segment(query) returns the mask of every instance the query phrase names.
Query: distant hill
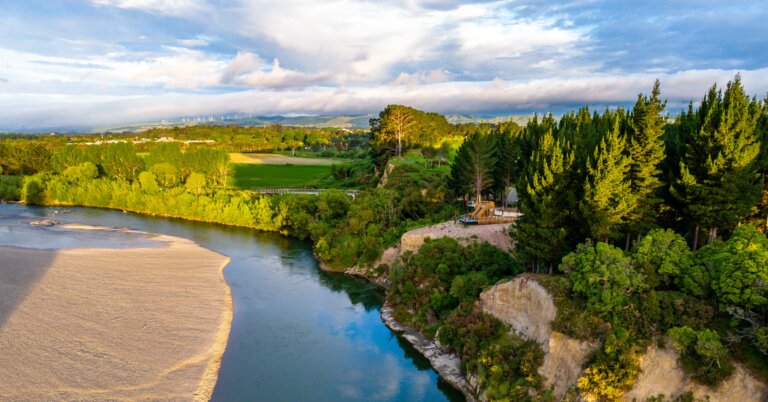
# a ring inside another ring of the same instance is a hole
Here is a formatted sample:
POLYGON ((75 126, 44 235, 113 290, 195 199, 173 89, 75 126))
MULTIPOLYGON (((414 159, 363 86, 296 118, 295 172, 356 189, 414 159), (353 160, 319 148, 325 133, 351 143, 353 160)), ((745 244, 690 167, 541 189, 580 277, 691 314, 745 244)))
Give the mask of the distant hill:
MULTIPOLYGON (((312 127, 323 128, 327 127, 353 129, 364 129, 369 127, 369 120, 377 116, 373 114, 365 114, 361 115, 330 115, 270 116, 205 116, 183 117, 168 120, 128 123, 117 125, 97 127, 39 127, 35 128, 17 127, 0 127, 0 133, 47 133, 52 132, 65 134, 70 133, 137 132, 154 128, 179 126, 212 125, 266 126, 276 124, 287 126, 312 127)), ((446 119, 452 124, 465 123, 498 123, 512 120, 521 125, 526 124, 530 117, 526 115, 494 116, 482 116, 467 114, 446 114, 446 119)))
POLYGON ((513 121, 520 125, 525 125, 533 115, 519 115, 497 116, 481 116, 466 114, 446 114, 446 118, 451 124, 474 123, 500 123, 509 121, 513 121))

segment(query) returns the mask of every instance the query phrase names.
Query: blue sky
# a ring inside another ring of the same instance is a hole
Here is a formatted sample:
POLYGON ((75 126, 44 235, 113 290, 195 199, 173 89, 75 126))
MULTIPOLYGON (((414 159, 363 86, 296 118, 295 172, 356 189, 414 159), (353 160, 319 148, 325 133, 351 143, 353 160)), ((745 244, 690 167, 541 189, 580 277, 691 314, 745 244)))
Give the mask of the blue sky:
POLYGON ((610 105, 631 103, 639 92, 647 92, 657 77, 674 113, 690 100, 698 100, 712 83, 724 84, 739 71, 749 92, 763 98, 768 92, 768 6, 765 1, 604 1, 311 0, 82 0, 0 0, 0 127, 96 126, 200 115, 239 113, 266 114, 342 114, 375 113, 390 103, 402 103, 431 111, 506 114, 559 110, 581 104, 610 105))

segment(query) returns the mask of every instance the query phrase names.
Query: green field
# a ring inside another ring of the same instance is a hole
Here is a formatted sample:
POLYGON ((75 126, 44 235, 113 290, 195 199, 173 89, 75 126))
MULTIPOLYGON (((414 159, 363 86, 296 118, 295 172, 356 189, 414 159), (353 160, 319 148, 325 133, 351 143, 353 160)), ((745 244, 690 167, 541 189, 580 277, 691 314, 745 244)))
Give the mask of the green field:
POLYGON ((233 174, 229 179, 229 185, 244 189, 267 188, 317 188, 322 187, 321 183, 329 179, 331 172, 331 166, 327 165, 284 165, 262 164, 239 164, 233 164, 233 174))

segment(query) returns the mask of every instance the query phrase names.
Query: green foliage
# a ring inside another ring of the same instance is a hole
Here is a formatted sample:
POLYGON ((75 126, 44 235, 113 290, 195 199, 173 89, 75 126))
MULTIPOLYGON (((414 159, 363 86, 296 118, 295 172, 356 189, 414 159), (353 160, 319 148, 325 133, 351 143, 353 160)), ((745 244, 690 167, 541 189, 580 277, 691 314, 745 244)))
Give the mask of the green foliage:
POLYGON ((89 180, 97 178, 99 174, 98 168, 93 163, 89 162, 82 162, 84 163, 67 167, 62 173, 62 176, 69 178, 73 180, 89 180))
POLYGON ((723 243, 715 243, 702 249, 702 253, 705 257, 704 262, 714 273, 713 287, 720 303, 723 307, 733 305, 751 310, 760 308, 768 304, 768 238, 754 227, 749 225, 739 226, 729 240, 723 243))
POLYGON ((493 174, 496 167, 496 145, 495 137, 479 130, 470 134, 459 148, 451 168, 451 182, 458 195, 473 192, 477 201, 480 201, 483 193, 494 186, 493 174))
POLYGON ((630 190, 636 200, 636 205, 626 218, 632 226, 631 232, 643 232, 655 226, 655 218, 659 211, 661 201, 661 164, 665 156, 665 146, 662 139, 666 118, 662 114, 666 106, 666 101, 662 102, 660 98, 660 83, 656 79, 650 97, 640 93, 629 118, 629 127, 627 137, 627 149, 630 160, 627 178, 630 184, 630 190))
POLYGON ((160 190, 160 186, 158 185, 157 178, 155 174, 149 171, 144 171, 139 174, 138 180, 140 184, 141 189, 148 193, 153 194, 151 193, 156 193, 160 190))
POLYGON ((191 173, 187 178, 184 186, 187 191, 197 196, 201 195, 205 189, 207 184, 206 179, 204 175, 199 173, 191 173))
POLYGON ((602 347, 595 355, 593 360, 584 371, 584 375, 577 382, 582 391, 582 397, 587 400, 612 401, 618 401, 625 392, 630 389, 640 371, 638 360, 638 350, 631 338, 630 332, 623 328, 618 327, 607 337, 602 347))
POLYGON ((44 197, 45 187, 44 183, 45 177, 41 175, 37 175, 33 176, 28 176, 24 177, 20 195, 21 201, 27 204, 36 205, 42 205, 44 202, 44 197))
POLYGON ((587 306, 590 310, 603 317, 614 316, 620 313, 629 303, 631 297, 647 288, 642 276, 636 269, 631 260, 619 249, 601 242, 594 245, 589 241, 585 244, 580 244, 575 252, 563 258, 560 269, 570 276, 573 291, 586 297, 587 306))
POLYGON ((573 219, 574 207, 575 202, 568 190, 570 173, 574 160, 573 153, 568 150, 567 144, 555 139, 550 131, 545 131, 531 159, 531 165, 524 181, 524 196, 521 202, 520 209, 523 215, 517 223, 513 235, 517 241, 518 252, 530 262, 552 264, 560 261, 565 254, 572 248, 568 234, 568 228, 573 219))
POLYGON ((654 229, 641 239, 634 249, 634 258, 640 272, 644 274, 646 283, 651 288, 663 287, 668 289, 674 284, 679 282, 678 278, 685 273, 690 272, 693 264, 693 254, 684 238, 670 229, 654 229))
POLYGON ((443 138, 453 134, 453 129, 442 114, 425 112, 401 105, 388 105, 379 115, 378 119, 371 119, 371 143, 377 154, 391 154, 395 156, 401 156, 405 147, 418 147, 431 146, 439 142, 443 138))
POLYGON ((631 183, 628 176, 631 160, 626 154, 626 140, 620 133, 621 116, 617 114, 612 122, 613 128, 608 134, 603 137, 592 158, 587 165, 587 171, 588 175, 584 185, 584 197, 580 206, 588 228, 589 235, 596 240, 606 241, 618 238, 623 224, 627 222, 629 214, 634 210, 637 201, 631 189, 631 183))
POLYGON ((0 175, 0 200, 9 201, 19 201, 21 197, 21 191, 23 180, 23 178, 19 176, 4 176, 0 175))
POLYGON ((433 240, 427 240, 417 253, 406 258, 404 264, 396 263, 391 269, 390 279, 392 284, 388 291, 389 300, 400 308, 400 319, 422 329, 443 320, 449 315, 462 303, 471 304, 477 297, 484 286, 494 283, 502 278, 515 275, 521 271, 519 264, 508 254, 486 243, 462 246, 453 238, 441 238, 433 240), (408 310, 412 314, 405 314, 408 310))
POLYGON ((730 375, 734 370, 728 351, 721 343, 719 335, 714 331, 707 329, 696 331, 688 326, 671 328, 667 334, 675 340, 674 345, 681 350, 680 361, 683 367, 694 379, 710 386, 714 386, 730 375))
POLYGON ((544 359, 544 354, 535 341, 526 341, 510 333, 508 327, 495 318, 473 310, 466 314, 458 311, 447 318, 441 327, 439 339, 441 343, 456 351, 468 371, 475 374, 482 387, 484 397, 491 401, 531 401, 541 389, 543 380, 537 371, 544 359))
POLYGON ((101 158, 101 165, 106 176, 112 179, 118 180, 133 181, 144 166, 144 164, 140 157, 137 156, 132 144, 122 143, 108 144, 103 148, 101 158))
POLYGON ((175 187, 181 183, 182 177, 180 170, 171 163, 161 162, 153 165, 147 170, 155 175, 160 186, 166 189, 175 187))
POLYGON ((757 123, 763 108, 760 102, 749 98, 741 83, 741 78, 737 75, 733 82, 729 82, 724 93, 713 86, 702 101, 699 109, 694 112, 691 106, 688 112, 680 115, 676 124, 680 126, 683 148, 673 194, 685 205, 684 212, 693 223, 710 229, 710 243, 716 237, 718 228, 734 228, 741 219, 749 215, 753 206, 757 203, 761 187, 755 179, 758 167, 756 163, 760 148, 760 141, 757 123))

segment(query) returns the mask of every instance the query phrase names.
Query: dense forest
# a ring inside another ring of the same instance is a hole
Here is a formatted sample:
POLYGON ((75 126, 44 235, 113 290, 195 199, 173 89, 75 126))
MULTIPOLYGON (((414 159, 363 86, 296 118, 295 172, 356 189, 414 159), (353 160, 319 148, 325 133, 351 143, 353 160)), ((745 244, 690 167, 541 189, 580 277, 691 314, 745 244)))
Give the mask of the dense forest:
POLYGON ((536 370, 543 356, 536 344, 514 337, 501 322, 479 313, 474 304, 482 289, 525 271, 534 273, 558 300, 557 330, 579 339, 599 339, 601 344, 571 396, 594 400, 615 400, 630 388, 638 374, 638 358, 648 344, 668 336, 681 351, 681 365, 699 382, 714 386, 733 372, 735 359, 763 378, 768 378, 768 237, 768 103, 746 93, 738 75, 725 88, 711 87, 700 101, 671 118, 658 82, 629 109, 615 108, 597 112, 584 107, 557 118, 551 114, 533 117, 524 128, 514 123, 452 125, 441 115, 392 104, 371 122, 370 134, 326 129, 195 127, 151 130, 140 135, 106 136, 127 142, 86 146, 101 137, 8 137, 0 141, 0 198, 34 204, 95 206, 255 228, 313 240, 316 255, 329 268, 368 267, 367 274, 389 278, 388 302, 396 308, 397 318, 456 351, 492 400, 551 400, 536 370), (352 200, 341 190, 312 195, 265 196, 225 186, 230 164, 227 151, 268 151, 293 149, 319 154, 331 149, 373 159, 370 172, 380 179, 352 200), (509 230, 516 247, 511 255, 487 244, 463 245, 451 239, 434 239, 390 267, 371 264, 408 229, 448 220, 469 198, 494 200, 505 206, 509 190, 516 189, 521 217, 509 230), (180 142, 139 141, 165 136, 180 142), (190 140, 210 140, 214 143, 183 143, 190 140))

